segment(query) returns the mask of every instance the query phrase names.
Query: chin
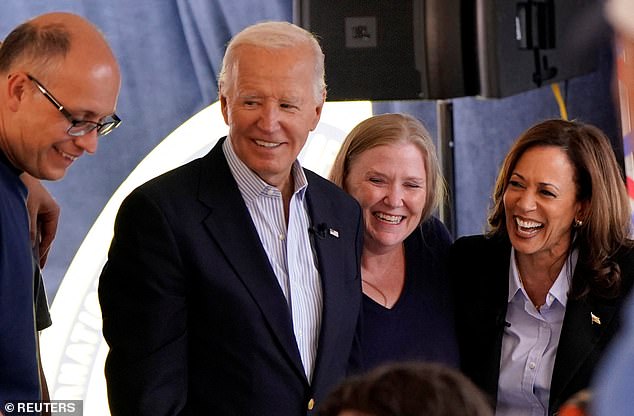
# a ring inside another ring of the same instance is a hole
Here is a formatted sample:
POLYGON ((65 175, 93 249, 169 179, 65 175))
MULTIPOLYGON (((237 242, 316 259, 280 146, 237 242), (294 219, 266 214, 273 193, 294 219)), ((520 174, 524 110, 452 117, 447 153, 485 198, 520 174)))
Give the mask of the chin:
POLYGON ((60 170, 62 171, 45 172, 40 175, 41 176, 35 176, 39 178, 38 179, 42 180, 55 181, 62 179, 65 175, 66 174, 66 170, 60 170))
POLYGON ((529 243, 522 241, 515 240, 511 240, 512 245, 517 252, 522 254, 529 255, 538 252, 541 247, 533 242, 529 243))
POLYGON ((383 248, 388 249, 400 247, 404 240, 404 238, 394 238, 396 239, 383 240, 379 241, 379 246, 380 244, 383 248))

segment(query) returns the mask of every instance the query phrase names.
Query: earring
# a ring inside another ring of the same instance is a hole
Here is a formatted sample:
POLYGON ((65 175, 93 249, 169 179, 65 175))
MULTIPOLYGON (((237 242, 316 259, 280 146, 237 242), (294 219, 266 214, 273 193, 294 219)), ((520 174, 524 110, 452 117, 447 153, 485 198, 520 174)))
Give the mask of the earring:
POLYGON ((584 223, 580 220, 576 218, 575 218, 573 223, 574 227, 578 228, 582 226, 583 224, 584 223))

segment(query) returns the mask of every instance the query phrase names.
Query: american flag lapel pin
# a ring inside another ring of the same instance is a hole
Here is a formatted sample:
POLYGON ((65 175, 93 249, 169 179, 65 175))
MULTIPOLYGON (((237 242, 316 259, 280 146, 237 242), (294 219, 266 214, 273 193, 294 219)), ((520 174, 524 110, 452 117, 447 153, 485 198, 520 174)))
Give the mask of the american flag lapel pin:
POLYGON ((594 325, 601 325, 601 322, 600 317, 599 317, 592 312, 591 313, 591 323, 594 325))
POLYGON ((331 228, 330 227, 328 231, 330 235, 336 238, 339 238, 339 234, 338 230, 336 230, 331 228))

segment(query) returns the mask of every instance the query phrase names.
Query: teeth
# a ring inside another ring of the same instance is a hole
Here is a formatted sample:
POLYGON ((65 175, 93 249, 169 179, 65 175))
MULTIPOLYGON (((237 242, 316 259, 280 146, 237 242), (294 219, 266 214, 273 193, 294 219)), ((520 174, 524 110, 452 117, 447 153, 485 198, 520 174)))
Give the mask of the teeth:
POLYGON ((388 214, 378 212, 374 214, 375 216, 376 217, 384 221, 389 222, 395 224, 397 224, 401 222, 403 218, 403 216, 390 215, 388 214))
POLYGON ((67 153, 61 150, 56 148, 57 152, 62 156, 65 158, 70 160, 71 161, 75 161, 78 157, 67 153))
POLYGON ((542 224, 537 222, 531 221, 522 220, 516 217, 515 219, 518 226, 522 227, 523 228, 538 228, 542 226, 542 224))
POLYGON ((277 143, 259 140, 255 140, 256 144, 263 147, 270 148, 276 147, 280 145, 280 143, 277 143))

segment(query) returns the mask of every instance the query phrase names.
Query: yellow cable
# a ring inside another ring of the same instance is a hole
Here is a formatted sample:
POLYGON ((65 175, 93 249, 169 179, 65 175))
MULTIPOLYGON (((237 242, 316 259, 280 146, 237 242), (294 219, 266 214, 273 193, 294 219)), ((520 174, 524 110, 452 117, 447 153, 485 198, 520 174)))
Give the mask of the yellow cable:
POLYGON ((560 115, 562 119, 567 121, 568 119, 568 115, 566 105, 562 97, 560 87, 558 83, 554 83, 550 85, 560 110, 560 115))

